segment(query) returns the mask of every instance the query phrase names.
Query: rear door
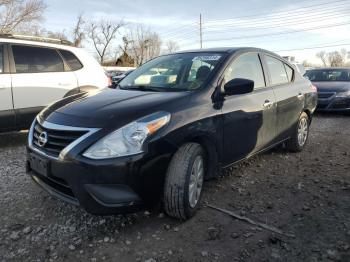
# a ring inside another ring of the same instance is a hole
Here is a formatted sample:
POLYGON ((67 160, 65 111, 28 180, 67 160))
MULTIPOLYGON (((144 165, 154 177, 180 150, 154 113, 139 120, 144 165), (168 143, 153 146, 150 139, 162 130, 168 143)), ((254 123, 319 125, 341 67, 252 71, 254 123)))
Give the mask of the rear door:
POLYGON ((11 84, 11 75, 9 72, 8 58, 7 53, 7 44, 0 44, 0 130, 9 130, 15 128, 15 115, 13 107, 12 97, 11 84))
POLYGON ((77 87, 77 80, 73 72, 69 71, 62 58, 55 48, 51 48, 12 44, 12 71, 13 69, 12 77, 13 99, 15 110, 19 113, 21 125, 28 125, 40 110, 51 103, 63 98, 69 91, 77 87))
POLYGON ((223 105, 222 109, 224 125, 224 161, 226 165, 246 157, 270 145, 274 138, 276 121, 275 98, 272 88, 266 86, 263 70, 258 53, 246 53, 235 59, 225 72, 225 83, 235 78, 244 78, 254 81, 254 91, 251 93, 240 95, 226 96, 223 105))
POLYGON ((289 65, 278 58, 268 55, 264 55, 264 64, 267 69, 269 77, 269 86, 272 87, 276 96, 277 110, 277 132, 276 141, 285 139, 291 136, 292 131, 299 118, 300 114, 303 109, 304 101, 304 96, 297 84, 295 84, 294 80, 294 76, 296 72, 289 65))

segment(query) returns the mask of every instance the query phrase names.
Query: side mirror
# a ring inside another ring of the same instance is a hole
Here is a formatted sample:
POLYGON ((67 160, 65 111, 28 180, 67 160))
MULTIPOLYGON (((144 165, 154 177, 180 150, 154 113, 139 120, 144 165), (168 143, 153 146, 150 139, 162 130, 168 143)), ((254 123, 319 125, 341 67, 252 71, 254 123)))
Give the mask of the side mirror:
POLYGON ((239 78, 235 78, 226 83, 224 87, 225 93, 225 95, 231 96, 229 95, 236 95, 249 93, 253 91, 254 89, 254 81, 247 79, 239 78))

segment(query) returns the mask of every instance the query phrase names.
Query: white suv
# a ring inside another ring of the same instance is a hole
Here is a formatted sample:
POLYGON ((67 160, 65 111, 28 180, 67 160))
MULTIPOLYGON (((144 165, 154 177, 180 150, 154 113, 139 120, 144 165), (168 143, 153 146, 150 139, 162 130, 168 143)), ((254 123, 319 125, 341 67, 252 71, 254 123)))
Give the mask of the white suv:
POLYGON ((53 102, 73 94, 90 90, 104 88, 108 86, 108 79, 103 69, 96 60, 82 49, 74 47, 68 42, 59 40, 44 38, 9 35, 0 35, 0 131, 8 131, 24 129, 29 127, 35 116, 41 109, 53 102))

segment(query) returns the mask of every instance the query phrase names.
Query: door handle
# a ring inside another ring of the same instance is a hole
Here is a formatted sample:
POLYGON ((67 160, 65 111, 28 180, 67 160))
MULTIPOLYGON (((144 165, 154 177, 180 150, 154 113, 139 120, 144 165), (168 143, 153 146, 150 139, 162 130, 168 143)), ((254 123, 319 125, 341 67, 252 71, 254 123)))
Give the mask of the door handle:
POLYGON ((299 99, 301 99, 305 96, 301 93, 299 93, 297 97, 299 99))
POLYGON ((271 108, 273 106, 273 102, 272 102, 268 100, 267 99, 263 105, 264 108, 267 109, 271 108))

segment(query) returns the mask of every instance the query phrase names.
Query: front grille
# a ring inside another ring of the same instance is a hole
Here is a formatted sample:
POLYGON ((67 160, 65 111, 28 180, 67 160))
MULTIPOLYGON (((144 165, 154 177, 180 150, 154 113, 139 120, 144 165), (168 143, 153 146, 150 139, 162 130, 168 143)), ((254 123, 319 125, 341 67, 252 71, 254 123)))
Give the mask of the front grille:
POLYGON ((317 107, 317 109, 324 109, 329 105, 325 104, 318 104, 317 107))
POLYGON ((345 100, 340 100, 333 103, 332 106, 333 109, 343 109, 350 108, 350 99, 343 99, 345 100))
POLYGON ((336 93, 332 92, 319 92, 318 94, 318 98, 321 99, 327 99, 331 97, 336 93))
POLYGON ((79 131, 61 130, 49 129, 44 127, 37 122, 36 122, 34 126, 33 135, 33 146, 48 155, 54 157, 58 157, 61 151, 70 144, 88 132, 89 131, 79 131), (43 144, 39 140, 39 136, 45 132, 47 135, 47 142, 43 144))

